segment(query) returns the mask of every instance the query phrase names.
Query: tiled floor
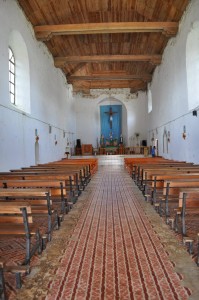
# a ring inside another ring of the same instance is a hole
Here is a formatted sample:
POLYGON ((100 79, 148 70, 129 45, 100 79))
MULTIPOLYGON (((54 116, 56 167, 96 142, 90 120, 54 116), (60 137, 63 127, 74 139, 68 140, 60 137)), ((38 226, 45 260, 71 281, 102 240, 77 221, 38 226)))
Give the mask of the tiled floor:
POLYGON ((70 222, 71 215, 75 219, 68 233, 64 226, 59 232, 55 233, 52 244, 46 249, 46 254, 42 255, 41 264, 33 272, 26 281, 22 289, 15 299, 44 299, 48 300, 87 299, 112 299, 135 299, 139 300, 146 299, 152 300, 161 299, 199 299, 199 294, 197 289, 198 275, 198 270, 186 252, 169 230, 152 208, 145 203, 142 196, 124 169, 122 156, 105 156, 100 158, 98 171, 84 193, 80 198, 74 211, 69 214, 64 223, 70 222), (181 274, 189 271, 183 270, 183 263, 192 274, 191 280, 188 274, 181 274), (196 279, 194 283, 192 278, 196 279))

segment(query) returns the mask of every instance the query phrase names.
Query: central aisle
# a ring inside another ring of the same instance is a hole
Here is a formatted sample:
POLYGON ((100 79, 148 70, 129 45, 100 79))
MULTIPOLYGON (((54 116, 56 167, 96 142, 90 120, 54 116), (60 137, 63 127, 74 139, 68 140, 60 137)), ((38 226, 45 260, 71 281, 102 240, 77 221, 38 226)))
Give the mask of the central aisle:
POLYGON ((174 271, 173 265, 169 260, 165 250, 145 213, 143 211, 138 195, 139 191, 120 163, 107 165, 102 163, 98 172, 89 184, 91 187, 91 192, 89 196, 89 200, 80 217, 69 241, 53 280, 48 285, 49 292, 47 296, 41 299, 51 300, 82 299, 111 299, 151 299, 188 299, 188 290, 181 285, 179 276, 174 271))

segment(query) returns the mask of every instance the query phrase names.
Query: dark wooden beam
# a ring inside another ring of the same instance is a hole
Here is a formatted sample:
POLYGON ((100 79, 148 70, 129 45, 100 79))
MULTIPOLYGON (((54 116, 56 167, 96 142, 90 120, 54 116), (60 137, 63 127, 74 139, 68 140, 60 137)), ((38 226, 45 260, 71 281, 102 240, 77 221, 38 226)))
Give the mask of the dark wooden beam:
POLYGON ((71 56, 59 57, 55 57, 54 60, 55 67, 61 68, 62 67, 69 63, 80 63, 84 62, 89 63, 93 63, 114 62, 126 62, 124 61, 130 62, 134 61, 135 62, 149 62, 155 65, 157 65, 161 63, 162 56, 160 55, 152 55, 147 54, 143 55, 100 55, 80 56, 71 56))
POLYGON ((126 75, 120 76, 112 74, 106 74, 108 75, 102 74, 104 75, 100 75, 82 76, 76 76, 74 75, 67 77, 67 81, 70 83, 74 82, 75 81, 125 81, 140 80, 146 82, 147 82, 151 81, 152 77, 150 74, 144 74, 136 75, 138 74, 132 75, 126 75))
POLYGON ((106 23, 94 23, 72 24, 49 25, 35 26, 34 28, 35 34, 38 40, 48 40, 54 35, 72 35, 95 34, 119 33, 134 33, 157 32, 161 32, 167 36, 175 36, 178 30, 178 22, 110 22, 106 23))
POLYGON ((73 89, 74 91, 78 91, 92 89, 103 89, 120 88, 118 89, 124 88, 128 88, 134 90, 132 91, 145 90, 147 89, 147 83, 142 81, 136 80, 138 81, 129 81, 125 80, 127 81, 102 81, 78 82, 78 81, 73 83, 73 89))

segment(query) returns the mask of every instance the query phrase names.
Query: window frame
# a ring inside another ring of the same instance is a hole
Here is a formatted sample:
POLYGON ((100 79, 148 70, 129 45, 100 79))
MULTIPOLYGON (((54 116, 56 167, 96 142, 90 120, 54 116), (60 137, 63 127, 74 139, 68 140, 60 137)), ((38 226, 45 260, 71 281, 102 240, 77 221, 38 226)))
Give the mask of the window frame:
POLYGON ((16 105, 16 62, 15 58, 14 53, 11 47, 8 48, 9 56, 9 88, 10 100, 11 104, 16 105), (12 92, 11 86, 13 87, 13 91, 12 92), (13 76, 13 80, 11 79, 13 76))

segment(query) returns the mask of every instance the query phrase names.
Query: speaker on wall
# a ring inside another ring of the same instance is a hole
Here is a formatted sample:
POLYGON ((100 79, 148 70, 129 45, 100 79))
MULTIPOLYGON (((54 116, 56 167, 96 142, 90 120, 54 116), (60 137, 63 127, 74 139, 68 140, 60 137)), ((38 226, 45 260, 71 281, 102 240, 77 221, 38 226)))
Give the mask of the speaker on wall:
POLYGON ((78 139, 76 141, 76 146, 77 148, 81 148, 81 141, 82 140, 78 139))
POLYGON ((147 140, 142 140, 142 146, 147 146, 147 140))
POLYGON ((197 110, 193 110, 192 114, 194 115, 192 116, 197 116, 197 110))

